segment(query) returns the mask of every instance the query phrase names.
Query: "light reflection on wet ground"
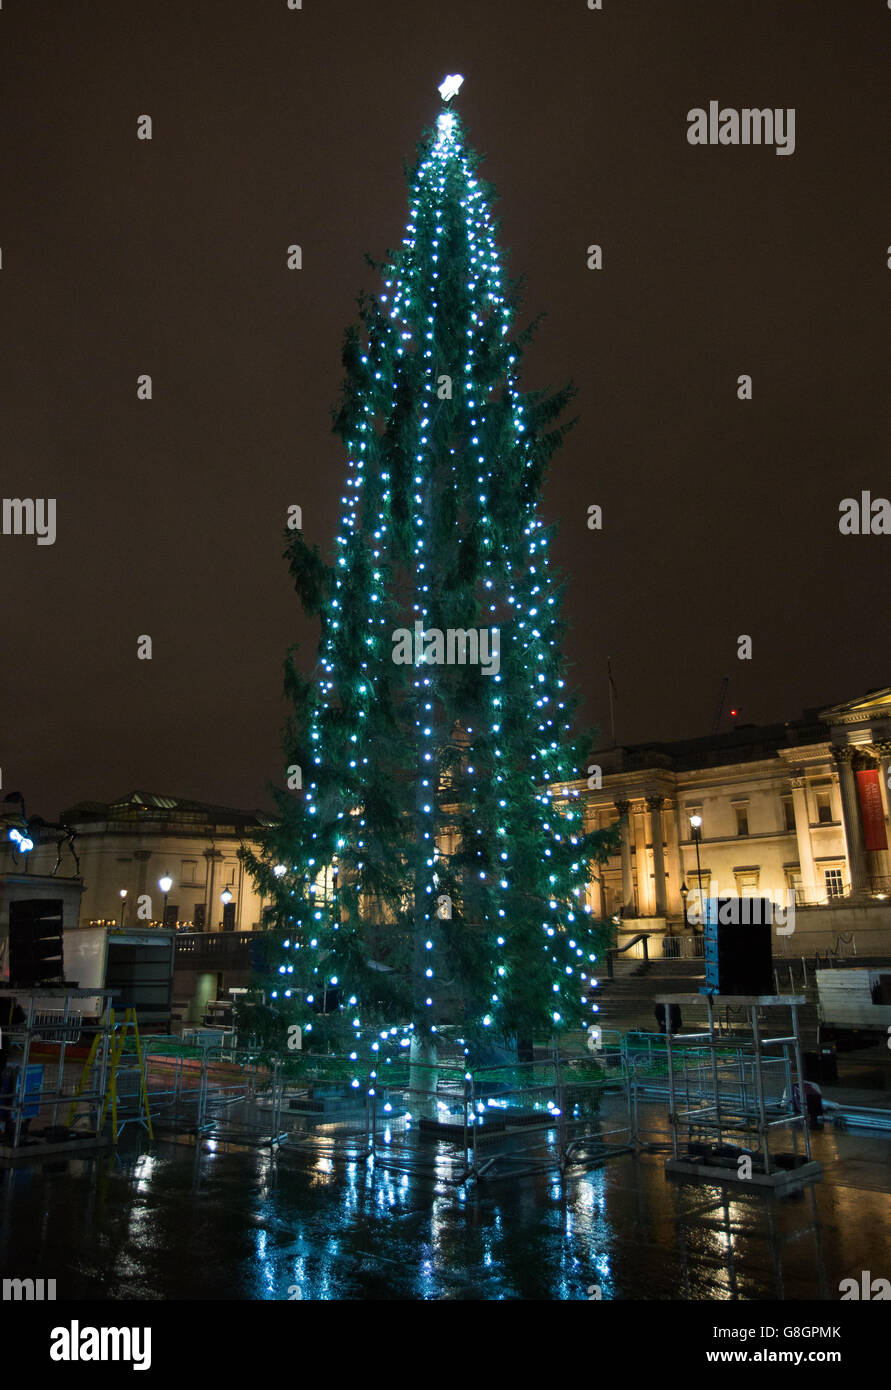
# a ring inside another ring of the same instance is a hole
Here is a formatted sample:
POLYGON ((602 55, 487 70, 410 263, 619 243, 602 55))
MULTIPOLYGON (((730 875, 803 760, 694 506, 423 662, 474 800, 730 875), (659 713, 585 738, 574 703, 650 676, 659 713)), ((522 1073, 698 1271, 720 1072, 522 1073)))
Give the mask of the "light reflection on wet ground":
POLYGON ((589 1286, 599 1285, 604 1299, 833 1299, 841 1279, 869 1268, 873 1276, 891 1277, 887 1238, 891 1213, 891 1143, 886 1138, 831 1131, 815 1136, 815 1155, 825 1163, 826 1180, 799 1196, 782 1199, 666 1179, 660 1155, 620 1156, 565 1185, 545 1175, 459 1190, 368 1164, 261 1151, 207 1152, 158 1141, 150 1152, 126 1146, 117 1154, 1 1172, 0 1266, 4 1275, 56 1277, 58 1299, 586 1299, 589 1286))

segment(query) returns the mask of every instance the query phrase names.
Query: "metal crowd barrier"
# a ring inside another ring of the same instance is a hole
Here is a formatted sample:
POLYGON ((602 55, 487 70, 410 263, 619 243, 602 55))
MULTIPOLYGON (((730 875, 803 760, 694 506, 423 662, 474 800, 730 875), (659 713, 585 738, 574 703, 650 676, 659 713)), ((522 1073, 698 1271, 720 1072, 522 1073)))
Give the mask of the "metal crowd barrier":
MULTIPOLYGON (((593 1053, 571 1056, 553 1054, 529 1063, 469 1068, 460 1053, 425 1065, 401 1056, 375 1074, 356 1072, 354 1062, 338 1057, 276 1056, 264 1059, 258 1049, 185 1048, 179 1038, 146 1040, 148 1085, 156 1131, 276 1149, 299 1158, 369 1159, 385 1170, 410 1172, 453 1185, 555 1170, 567 1176, 621 1153, 668 1149, 669 1065, 664 1034, 603 1032, 593 1053)), ((714 1052, 703 1045, 707 1035, 690 1033, 673 1036, 675 1106, 692 1130, 707 1116, 713 1102, 716 1072, 721 1104, 749 1110, 756 1104, 760 1086, 766 1111, 775 1121, 789 1112, 791 1088, 788 1055, 761 1058, 759 1078, 753 1054, 728 1035, 714 1052)), ((866 1114, 851 1123, 878 1124, 877 1118, 866 1114)))

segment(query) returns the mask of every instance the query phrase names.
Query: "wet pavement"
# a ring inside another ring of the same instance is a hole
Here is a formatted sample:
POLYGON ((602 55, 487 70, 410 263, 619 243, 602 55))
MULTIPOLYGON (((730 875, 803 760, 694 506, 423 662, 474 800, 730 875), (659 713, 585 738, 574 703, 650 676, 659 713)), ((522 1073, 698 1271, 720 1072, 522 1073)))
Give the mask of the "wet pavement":
POLYGON ((0 1172, 0 1267, 4 1276, 56 1278, 58 1299, 149 1299, 278 1300, 297 1299, 586 1299, 597 1285, 604 1299, 820 1299, 839 1300, 839 1280, 865 1271, 891 1278, 888 1235, 891 1218, 891 1138, 828 1129, 814 1136, 815 1155, 825 1166, 825 1179, 797 1196, 784 1198, 665 1178, 662 1154, 616 1155, 586 1174, 561 1182, 548 1174, 457 1188, 369 1163, 255 1149, 216 1151, 158 1140, 149 1148, 131 1135, 118 1153, 38 1164, 0 1172))

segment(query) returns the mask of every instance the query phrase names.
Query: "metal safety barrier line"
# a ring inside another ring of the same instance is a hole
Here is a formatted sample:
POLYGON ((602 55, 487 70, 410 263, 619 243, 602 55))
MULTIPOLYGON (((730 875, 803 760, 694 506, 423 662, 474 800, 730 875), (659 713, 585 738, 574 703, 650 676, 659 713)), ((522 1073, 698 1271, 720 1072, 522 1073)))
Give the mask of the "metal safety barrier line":
POLYGON ((882 1131, 891 1130, 891 1110, 878 1108, 841 1105, 836 1109, 823 1113, 823 1120, 833 1124, 839 1121, 846 1126, 874 1129, 882 1131))

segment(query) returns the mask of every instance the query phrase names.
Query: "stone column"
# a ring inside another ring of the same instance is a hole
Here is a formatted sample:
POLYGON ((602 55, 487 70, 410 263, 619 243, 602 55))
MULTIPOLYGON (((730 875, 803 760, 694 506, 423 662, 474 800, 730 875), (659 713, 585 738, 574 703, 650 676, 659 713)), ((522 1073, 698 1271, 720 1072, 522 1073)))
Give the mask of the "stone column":
POLYGON ((237 887, 235 890, 237 894, 236 903, 236 914, 235 931, 239 932, 243 930, 242 923, 242 916, 244 904, 245 867, 243 861, 237 860, 237 887))
POLYGON ((805 779, 803 775, 797 774, 791 778, 796 837, 805 903, 817 902, 819 896, 816 871, 811 842, 805 779))
POLYGON ((679 799, 676 799, 673 805, 668 808, 668 839, 667 843, 669 876, 668 893, 668 906, 671 914, 683 916, 683 902, 680 892, 681 885, 684 880, 684 866, 681 854, 679 829, 681 812, 679 799))
POLYGON ((145 926, 147 922, 137 916, 139 908, 139 898, 143 896, 148 892, 152 899, 152 916, 154 917, 155 896, 158 891, 156 884, 152 890, 147 888, 148 865, 151 858, 151 850, 139 849, 134 852, 133 857, 138 864, 136 894, 131 905, 128 898, 128 908, 127 919, 130 925, 136 927, 145 926))
POLYGON ((856 785, 852 765, 856 750, 848 745, 832 751, 838 771, 841 795, 845 836, 848 859, 851 890, 852 895, 865 894, 867 885, 865 851, 856 785))
POLYGON ((873 745, 874 753, 879 762, 880 768, 880 779, 882 786, 882 793, 886 810, 886 819, 891 818, 891 785, 889 785, 889 772, 891 772, 891 740, 881 740, 873 745))
POLYGON ((222 853, 213 848, 203 851, 207 863, 206 876, 205 914, 205 932, 211 932, 215 930, 214 922, 214 916, 216 865, 217 861, 222 861, 222 853))
POLYGON ((638 916, 651 916, 653 912, 653 897, 649 869, 647 822, 646 807, 642 806, 639 813, 632 809, 631 821, 634 837, 636 868, 637 908, 638 916))
MULTIPOLYGON (((591 877, 587 886, 587 898, 595 918, 602 919, 604 915, 604 897, 601 877, 604 865, 596 862, 590 870, 591 877)), ((600 830, 600 818, 598 810, 589 810, 588 814, 587 827, 588 832, 600 830)))
POLYGON ((647 797, 646 804, 650 813, 654 871, 655 899, 655 916, 664 918, 667 914, 667 894, 664 855, 664 843, 662 819, 662 809, 665 798, 659 795, 647 797))
POLYGON ((621 826, 621 849, 623 914, 629 916, 636 916, 632 871, 629 816, 631 804, 629 800, 617 800, 614 804, 619 815, 621 826))
MULTIPOLYGON (((880 740, 873 744, 872 752, 879 765, 879 776, 885 823, 885 833, 888 846, 886 850, 876 852, 875 858, 879 866, 882 878, 891 880, 891 789, 888 778, 891 767, 891 740, 880 740)), ((889 883, 881 883, 882 891, 889 891, 889 883)))

